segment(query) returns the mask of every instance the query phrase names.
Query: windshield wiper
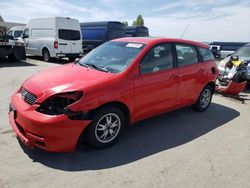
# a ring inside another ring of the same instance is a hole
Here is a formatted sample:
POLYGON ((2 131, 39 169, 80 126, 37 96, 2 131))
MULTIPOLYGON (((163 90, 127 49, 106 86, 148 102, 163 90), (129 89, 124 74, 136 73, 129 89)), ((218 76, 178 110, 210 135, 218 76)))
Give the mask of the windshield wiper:
POLYGON ((88 68, 89 66, 86 64, 82 63, 81 64, 79 60, 77 60, 72 63, 77 64, 79 64, 80 65, 88 68))
POLYGON ((104 67, 102 67, 92 63, 87 63, 84 65, 90 66, 98 70, 100 70, 104 72, 110 72, 104 67))

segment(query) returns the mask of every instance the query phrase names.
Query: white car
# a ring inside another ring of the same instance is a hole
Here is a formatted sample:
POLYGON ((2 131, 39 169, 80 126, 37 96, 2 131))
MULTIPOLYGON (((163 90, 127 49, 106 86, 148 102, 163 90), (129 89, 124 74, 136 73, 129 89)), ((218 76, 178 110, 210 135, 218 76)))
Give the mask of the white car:
POLYGON ((8 31, 6 35, 8 36, 12 36, 14 38, 12 39, 18 40, 19 37, 21 37, 21 35, 23 32, 25 28, 25 26, 15 26, 9 29, 11 30, 8 31))
MULTIPOLYGON (((227 57, 221 61, 220 62, 218 66, 219 72, 220 75, 224 75, 227 74, 228 70, 225 67, 226 64, 229 60, 231 56, 238 56, 240 61, 249 60, 250 60, 250 43, 247 44, 237 50, 235 53, 231 54, 227 57)), ((249 81, 250 81, 250 64, 248 64, 247 71, 246 79, 249 81)))
POLYGON ((45 18, 41 18, 31 19, 27 25, 22 35, 26 45, 26 54, 36 55, 38 56, 42 56, 44 61, 50 61, 51 58, 58 58, 67 57, 70 61, 74 61, 77 58, 83 56, 82 44, 82 40, 79 21, 75 19, 62 17, 49 17, 45 18))

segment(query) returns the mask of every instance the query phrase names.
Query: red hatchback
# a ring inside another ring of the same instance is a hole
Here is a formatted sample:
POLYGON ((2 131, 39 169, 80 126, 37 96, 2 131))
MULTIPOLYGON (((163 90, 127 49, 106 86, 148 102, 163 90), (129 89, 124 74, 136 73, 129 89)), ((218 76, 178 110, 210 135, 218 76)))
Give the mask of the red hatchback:
POLYGON ((207 45, 195 42, 177 39, 157 38, 122 38, 105 43, 92 51, 80 60, 76 62, 54 68, 37 74, 26 80, 23 84, 14 94, 11 99, 9 117, 10 124, 19 138, 29 147, 38 147, 50 151, 73 151, 78 143, 84 140, 91 146, 97 148, 103 148, 112 144, 117 140, 125 126, 153 116, 187 106, 192 105, 199 111, 205 111, 209 106, 215 87, 215 82, 218 72, 213 56, 207 45))

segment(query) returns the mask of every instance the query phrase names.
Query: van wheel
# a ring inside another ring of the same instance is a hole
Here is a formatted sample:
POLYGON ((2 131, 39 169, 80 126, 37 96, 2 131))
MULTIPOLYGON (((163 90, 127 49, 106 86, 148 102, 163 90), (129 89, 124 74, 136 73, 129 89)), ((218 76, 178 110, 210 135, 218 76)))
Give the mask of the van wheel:
POLYGON ((68 60, 71 62, 73 62, 77 59, 74 57, 68 57, 68 60))
POLYGON ((212 89, 210 85, 207 85, 202 91, 195 105, 193 106, 196 111, 198 111, 202 112, 206 111, 209 106, 211 102, 212 96, 212 89))
POLYGON ((42 54, 43 59, 45 62, 49 62, 51 58, 50 59, 50 54, 48 50, 47 49, 43 49, 42 54))
POLYGON ((119 108, 113 107, 102 108, 99 112, 96 113, 90 126, 88 127, 87 132, 87 142, 91 147, 98 148, 98 149, 107 147, 112 145, 119 137, 122 131, 125 126, 125 118, 123 113, 119 108))

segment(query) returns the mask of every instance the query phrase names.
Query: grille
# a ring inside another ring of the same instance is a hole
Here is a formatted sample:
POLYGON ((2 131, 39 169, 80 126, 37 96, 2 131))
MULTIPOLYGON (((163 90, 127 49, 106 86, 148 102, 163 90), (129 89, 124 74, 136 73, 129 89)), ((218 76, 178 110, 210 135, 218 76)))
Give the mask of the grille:
POLYGON ((37 98, 36 96, 30 93, 26 90, 23 88, 21 90, 22 99, 23 97, 24 101, 28 103, 29 104, 34 104, 36 102, 37 98))

